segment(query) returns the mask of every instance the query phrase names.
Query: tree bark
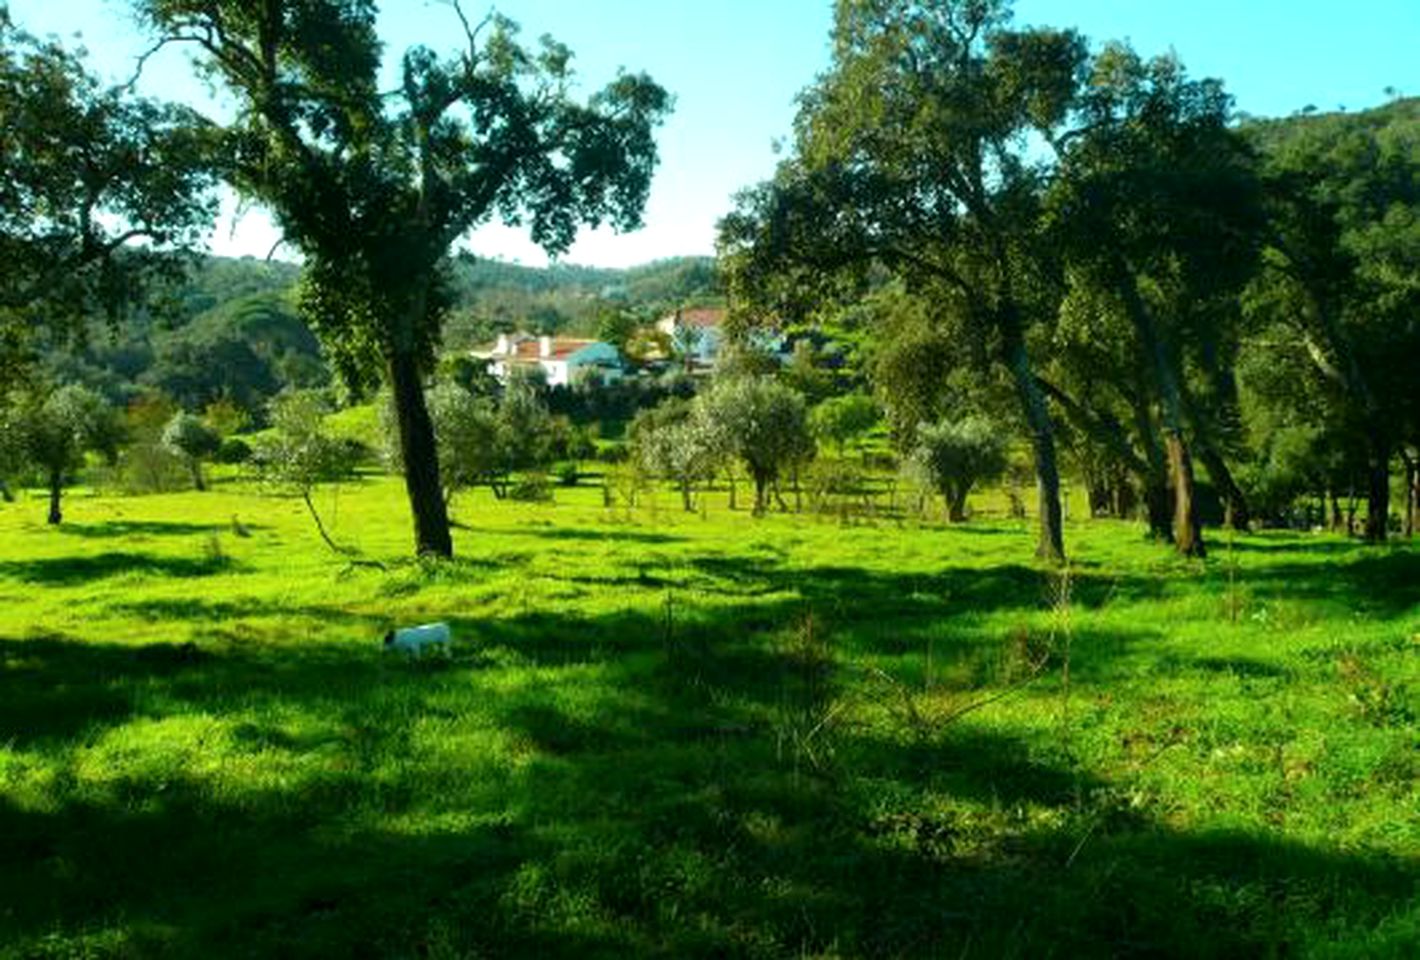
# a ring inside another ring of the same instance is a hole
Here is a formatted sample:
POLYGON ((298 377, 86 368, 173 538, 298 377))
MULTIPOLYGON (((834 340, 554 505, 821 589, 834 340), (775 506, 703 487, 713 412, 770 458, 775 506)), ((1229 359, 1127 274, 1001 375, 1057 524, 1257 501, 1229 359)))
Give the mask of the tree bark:
POLYGON ((395 351, 388 359, 389 373, 396 413, 406 489, 414 521, 416 554, 451 557, 453 552, 450 528, 439 479, 436 443, 431 419, 426 405, 417 361, 412 352, 395 351))
POLYGON ((961 523, 966 521, 967 488, 962 488, 949 491, 946 498, 948 509, 948 518, 950 523, 961 523))
POLYGON ((1191 459, 1184 436, 1184 415, 1182 393, 1173 353, 1140 295, 1132 274, 1124 271, 1118 278, 1118 287, 1143 349, 1150 362, 1159 396, 1170 479, 1174 497, 1173 536, 1176 549, 1184 556, 1204 556, 1206 552, 1198 516, 1191 459))
POLYGON ((14 495, 6 481, 0 478, 0 500, 6 503, 13 503, 15 499, 14 495))
POLYGON ((1406 539, 1414 539, 1417 485, 1417 472, 1420 472, 1420 464, 1402 447, 1401 454, 1405 468, 1405 488, 1406 492, 1404 532, 1406 539))
POLYGON ((1141 443, 1145 449, 1146 470, 1143 477, 1143 489, 1145 510, 1151 538, 1160 542, 1173 543, 1174 537, 1170 507, 1170 493, 1168 483, 1168 466, 1165 454, 1156 431, 1148 405, 1140 395, 1134 404, 1134 416, 1141 443))
POLYGON ((1166 440, 1175 507, 1174 522, 1175 541, 1178 552, 1185 556, 1194 557, 1206 557, 1206 546, 1202 537, 1197 511, 1193 469, 1187 446, 1176 433, 1170 432, 1166 440))
POLYGON ((50 470, 49 475, 49 507, 47 519, 47 523, 51 525, 59 525, 62 521, 61 498, 62 494, 63 478, 63 470, 50 470))
POLYGON ((1043 559, 1058 562, 1065 559, 1060 498, 1060 484, 1053 426, 1044 396, 1034 376, 1017 317, 1008 316, 1003 324, 1004 355, 1031 437, 1037 480, 1039 507, 1039 534, 1037 555, 1043 559))
POLYGON ((189 465, 196 491, 205 493, 206 487, 202 476, 200 462, 194 458, 189 458, 189 465))
POLYGON ((1390 496, 1389 473, 1391 449, 1387 439, 1379 429, 1373 429, 1370 438, 1370 461, 1368 465, 1367 488, 1368 511, 1365 529, 1365 539, 1370 542, 1383 542, 1387 539, 1390 496))
POLYGON ((1202 441, 1198 446, 1199 456, 1207 470, 1214 485, 1220 492, 1225 502, 1226 508, 1227 525, 1235 531, 1246 532, 1251 526, 1252 516, 1246 497, 1240 488, 1222 456, 1212 444, 1202 441))

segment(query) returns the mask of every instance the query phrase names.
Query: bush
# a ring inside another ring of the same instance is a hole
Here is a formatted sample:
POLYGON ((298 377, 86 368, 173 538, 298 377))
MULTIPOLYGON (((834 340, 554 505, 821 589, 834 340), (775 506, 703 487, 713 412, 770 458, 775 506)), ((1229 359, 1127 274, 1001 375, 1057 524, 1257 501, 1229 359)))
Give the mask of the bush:
POLYGON ((565 461, 554 465, 553 474, 559 485, 566 487, 576 486, 580 478, 580 474, 575 462, 565 461))
POLYGON ((553 498, 552 490, 546 475, 538 473, 524 475, 511 485, 506 496, 510 500, 522 502, 551 502, 553 498))
POLYGON ((214 459, 219 463, 229 465, 237 465, 249 462, 252 456, 252 448, 247 442, 237 437, 230 437, 222 441, 214 459))

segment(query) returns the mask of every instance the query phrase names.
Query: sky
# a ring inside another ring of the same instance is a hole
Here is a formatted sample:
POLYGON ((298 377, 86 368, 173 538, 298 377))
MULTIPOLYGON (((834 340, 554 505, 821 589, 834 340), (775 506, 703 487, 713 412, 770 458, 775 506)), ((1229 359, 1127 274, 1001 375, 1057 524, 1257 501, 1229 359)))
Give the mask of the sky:
MULTIPOLYGON (((496 9, 521 24, 527 41, 548 33, 572 48, 585 97, 613 78, 618 68, 647 72, 676 97, 675 111, 659 132, 660 162, 640 231, 618 236, 609 230, 583 231, 564 262, 620 268, 672 256, 713 254, 715 222, 732 207, 734 192, 771 176, 779 156, 775 146, 790 134, 797 94, 828 66, 832 0, 497 0, 496 9)), ((1420 96, 1420 0, 1193 0, 1016 0, 1016 24, 1076 27, 1094 42, 1125 38, 1143 55, 1175 51, 1194 77, 1221 77, 1241 111, 1258 116, 1288 115, 1305 107, 1363 109, 1387 101, 1387 88, 1420 96)), ((33 33, 80 39, 100 75, 127 80, 146 43, 130 22, 124 0, 8 0, 14 20, 33 33)), ((452 53, 463 34, 453 11, 445 0, 384 0, 379 29, 391 58, 417 42, 452 53)), ((262 210, 240 211, 229 198, 209 244, 222 255, 266 256, 279 236, 262 210)), ((146 94, 187 101, 210 112, 224 108, 193 76, 184 55, 173 50, 150 60, 138 88, 146 94)), ((463 244, 477 255, 541 266, 548 258, 519 231, 495 223, 473 232, 463 244)), ((464 0, 471 16, 489 9, 481 0, 464 0)))

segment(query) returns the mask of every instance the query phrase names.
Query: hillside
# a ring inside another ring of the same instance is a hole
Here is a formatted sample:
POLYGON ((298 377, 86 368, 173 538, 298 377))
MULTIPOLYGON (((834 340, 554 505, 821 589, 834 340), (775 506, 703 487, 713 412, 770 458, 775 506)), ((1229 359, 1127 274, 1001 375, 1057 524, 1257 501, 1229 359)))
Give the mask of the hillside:
MULTIPOLYGON (((100 390, 114 403, 125 404, 146 390, 159 389, 183 406, 195 409, 223 396, 254 412, 284 386, 319 386, 331 380, 316 339, 299 318, 294 299, 301 267, 286 262, 211 257, 203 259, 173 296, 169 315, 136 314, 113 326, 96 321, 85 344, 47 356, 48 371, 62 382, 81 382, 100 390)), ((599 315, 606 310, 627 310, 649 319, 662 310, 681 304, 714 300, 719 292, 712 258, 674 258, 623 270, 560 264, 539 268, 464 256, 453 263, 452 282, 455 304, 445 328, 445 346, 457 350, 506 330, 529 328, 542 332, 595 333, 599 315)))

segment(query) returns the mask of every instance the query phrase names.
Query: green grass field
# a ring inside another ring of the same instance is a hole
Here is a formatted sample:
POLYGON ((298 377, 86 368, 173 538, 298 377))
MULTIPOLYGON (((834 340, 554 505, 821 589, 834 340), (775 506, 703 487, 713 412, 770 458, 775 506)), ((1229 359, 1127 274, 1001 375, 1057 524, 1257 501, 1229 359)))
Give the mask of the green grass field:
POLYGON ((1028 527, 1001 520, 958 528, 891 520, 847 524, 800 515, 681 514, 673 494, 631 514, 604 509, 597 489, 558 490, 554 506, 497 504, 482 491, 458 504, 457 561, 439 566, 406 561, 409 521, 399 485, 383 478, 320 495, 335 534, 387 568, 348 564, 322 547, 300 504, 228 483, 205 495, 69 498, 63 528, 47 530, 38 498, 0 508, 0 955, 16 957, 238 957, 755 956, 770 957, 1417 956, 1420 937, 1420 552, 1297 535, 1249 535, 1204 563, 1183 563, 1128 524, 1076 523, 1067 530, 1074 560, 1064 577, 1037 568, 1028 527), (386 626, 449 619, 460 639, 453 659, 406 662, 379 649, 386 626))

